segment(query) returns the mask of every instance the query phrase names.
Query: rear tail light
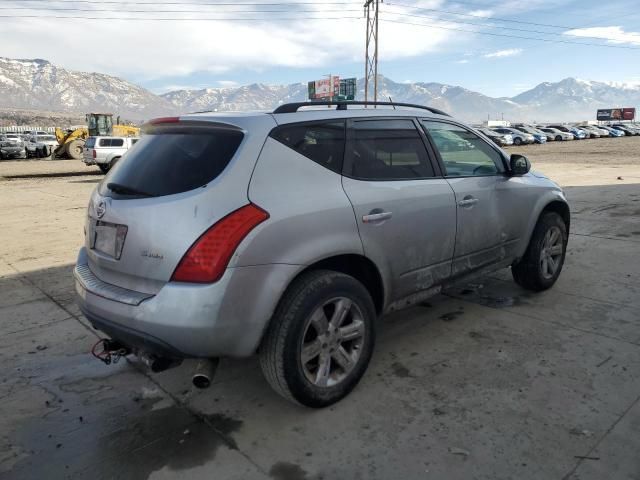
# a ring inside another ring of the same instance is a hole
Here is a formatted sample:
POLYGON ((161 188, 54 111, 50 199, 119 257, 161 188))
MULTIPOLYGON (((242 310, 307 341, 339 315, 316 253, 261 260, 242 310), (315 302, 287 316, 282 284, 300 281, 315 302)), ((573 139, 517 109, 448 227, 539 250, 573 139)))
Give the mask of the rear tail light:
POLYGON ((220 279, 238 245, 248 235, 251 230, 264 221, 269 218, 269 214, 265 211, 253 204, 248 204, 224 217, 206 231, 189 249, 181 260, 172 276, 171 281, 198 283, 213 283, 220 279))
POLYGON ((92 155, 93 159, 95 159, 97 155, 96 151, 94 148, 92 151, 92 155))

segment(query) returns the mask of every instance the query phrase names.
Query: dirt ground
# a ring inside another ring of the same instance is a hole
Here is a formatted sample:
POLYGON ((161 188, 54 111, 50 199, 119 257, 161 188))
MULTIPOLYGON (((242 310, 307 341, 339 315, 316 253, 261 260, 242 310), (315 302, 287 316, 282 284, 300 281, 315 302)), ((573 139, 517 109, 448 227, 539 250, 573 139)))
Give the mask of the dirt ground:
POLYGON ((272 392, 261 376, 256 359, 222 361, 212 388, 196 392, 190 387, 191 364, 152 376, 133 361, 105 367, 87 353, 98 336, 75 306, 72 267, 83 238, 82 225, 89 194, 102 177, 97 167, 87 167, 76 161, 0 161, 0 365, 0 478, 146 479, 151 478, 318 480, 323 479, 640 479, 640 158, 640 137, 551 143, 508 149, 528 155, 534 167, 563 185, 573 210, 567 264, 555 288, 537 295, 515 286, 506 270, 438 296, 421 306, 388 316, 380 321, 377 346, 368 372, 354 392, 341 403, 320 411, 293 406, 272 392))

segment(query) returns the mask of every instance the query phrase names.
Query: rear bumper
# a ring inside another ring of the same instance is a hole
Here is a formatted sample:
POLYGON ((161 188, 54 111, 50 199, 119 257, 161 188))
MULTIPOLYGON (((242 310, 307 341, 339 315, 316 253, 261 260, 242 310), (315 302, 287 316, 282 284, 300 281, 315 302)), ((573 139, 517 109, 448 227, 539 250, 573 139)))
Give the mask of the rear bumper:
POLYGON ((176 358, 229 356, 236 357, 250 356, 256 351, 265 328, 285 288, 301 267, 294 265, 262 265, 246 267, 229 268, 218 282, 211 284, 191 284, 172 282, 166 284, 154 295, 148 295, 137 303, 140 293, 105 283, 93 275, 89 269, 86 251, 82 247, 75 270, 77 299, 80 309, 95 328, 127 345, 152 353, 176 358))

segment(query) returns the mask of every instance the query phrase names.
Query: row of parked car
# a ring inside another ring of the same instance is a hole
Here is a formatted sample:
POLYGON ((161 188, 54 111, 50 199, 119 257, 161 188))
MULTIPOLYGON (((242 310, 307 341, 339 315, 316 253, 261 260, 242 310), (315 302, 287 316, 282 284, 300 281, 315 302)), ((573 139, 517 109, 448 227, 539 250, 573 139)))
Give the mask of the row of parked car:
POLYGON ((640 125, 628 123, 629 124, 593 125, 582 125, 574 126, 570 125, 554 124, 544 126, 525 124, 518 124, 508 127, 494 127, 490 128, 484 127, 476 128, 500 146, 531 144, 535 143, 542 144, 548 141, 563 141, 605 137, 618 137, 640 135, 640 125))
POLYGON ((34 157, 39 158, 44 158, 49 157, 58 145, 58 142, 55 136, 43 131, 38 131, 34 132, 27 132, 20 133, 12 132, 0 134, 0 159, 9 159, 30 158, 34 157))

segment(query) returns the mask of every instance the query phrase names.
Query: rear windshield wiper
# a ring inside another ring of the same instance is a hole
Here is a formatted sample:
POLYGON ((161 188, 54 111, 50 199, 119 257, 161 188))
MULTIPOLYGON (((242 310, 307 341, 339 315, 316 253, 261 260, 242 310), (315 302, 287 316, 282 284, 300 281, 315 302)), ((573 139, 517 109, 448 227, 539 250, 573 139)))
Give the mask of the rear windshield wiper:
POLYGON ((125 195, 131 195, 151 197, 155 195, 127 186, 117 183, 112 182, 107 184, 107 188, 113 192, 125 195))

